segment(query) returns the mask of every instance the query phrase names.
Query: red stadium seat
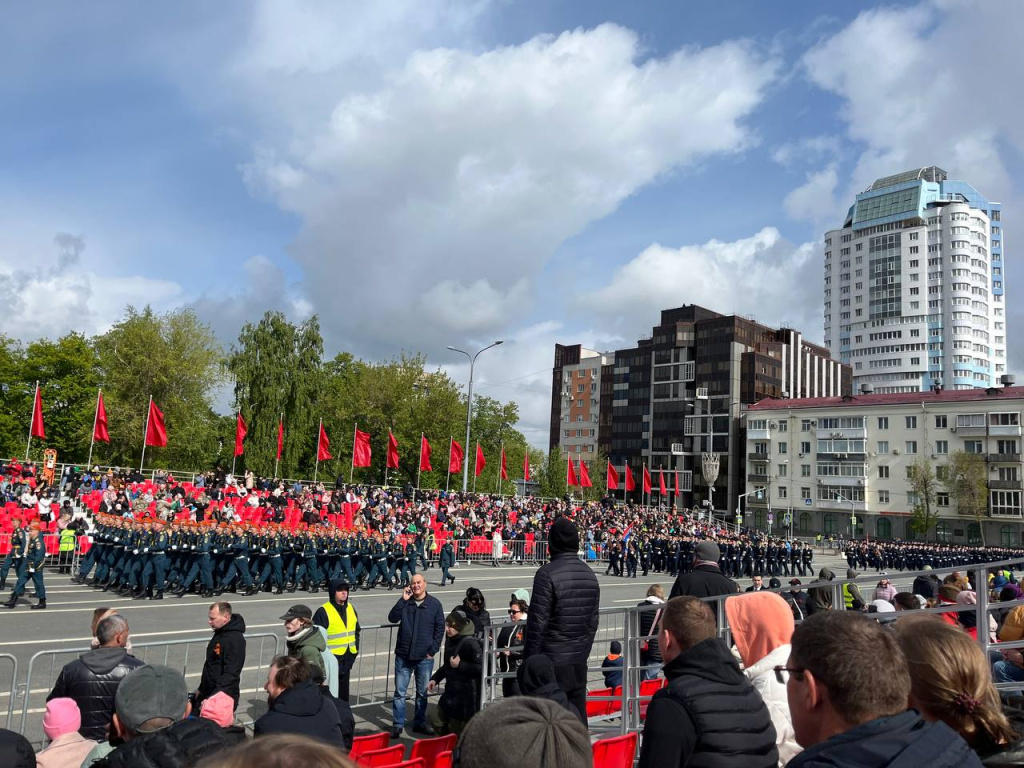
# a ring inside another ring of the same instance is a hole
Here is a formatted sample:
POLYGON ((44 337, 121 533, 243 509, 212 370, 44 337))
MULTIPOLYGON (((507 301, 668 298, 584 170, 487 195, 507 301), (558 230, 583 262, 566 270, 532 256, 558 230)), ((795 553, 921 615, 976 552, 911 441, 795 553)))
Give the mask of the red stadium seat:
POLYGON ((424 768, 436 768, 438 756, 443 753, 452 753, 458 741, 458 737, 455 733, 440 737, 419 740, 414 743, 410 754, 410 759, 422 758, 424 762, 424 768))
POLYGON ((354 760, 365 752, 387 748, 390 744, 390 734, 387 730, 376 733, 354 737, 352 747, 348 756, 354 760))
POLYGON ((633 732, 622 736, 599 740, 593 744, 593 768, 632 768, 635 755, 637 740, 637 733, 633 732))
POLYGON ((357 765, 367 768, 383 768, 386 766, 393 766, 403 761, 405 752, 405 747, 401 744, 396 744, 383 749, 367 751, 360 755, 356 761, 357 765))

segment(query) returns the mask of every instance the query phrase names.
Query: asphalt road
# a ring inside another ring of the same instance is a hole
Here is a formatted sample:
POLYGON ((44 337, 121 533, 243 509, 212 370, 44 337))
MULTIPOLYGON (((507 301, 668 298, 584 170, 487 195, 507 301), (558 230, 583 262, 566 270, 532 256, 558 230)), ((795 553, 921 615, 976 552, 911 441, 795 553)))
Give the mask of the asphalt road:
MULTIPOLYGON (((30 686, 26 736, 37 742, 45 699, 62 666, 88 647, 90 619, 97 606, 113 606, 129 620, 135 655, 154 663, 165 663, 185 670, 190 686, 197 685, 210 632, 206 617, 211 600, 190 596, 179 599, 171 596, 161 601, 131 600, 70 583, 70 577, 49 571, 46 575, 48 609, 44 611, 29 611, 30 601, 23 599, 17 608, 0 612, 0 654, 12 654, 18 663, 14 726, 18 731, 29 662, 36 653, 30 686)), ((387 613, 400 597, 399 592, 380 589, 353 592, 352 599, 364 627, 359 660, 352 674, 352 690, 359 732, 390 727, 391 657, 393 638, 390 629, 368 629, 387 622, 387 613)), ((438 567, 427 570, 428 591, 440 600, 446 612, 460 604, 468 586, 476 586, 484 592, 494 623, 505 621, 509 596, 514 589, 531 588, 535 565, 495 567, 465 563, 453 571, 457 583, 440 588, 438 567)), ((323 590, 318 595, 299 592, 278 596, 265 592, 247 598, 227 593, 223 596, 246 621, 248 635, 265 634, 280 638, 280 652, 284 652, 282 615, 291 604, 304 603, 314 609, 328 600, 323 590)), ((265 694, 262 690, 268 664, 277 647, 273 637, 250 639, 238 717, 247 722, 265 712, 265 694)), ((602 565, 595 567, 602 588, 602 607, 627 607, 641 602, 650 584, 661 583, 668 593, 673 580, 666 574, 653 573, 633 579, 606 576, 602 565)), ((615 620, 602 621, 590 664, 597 666, 608 651, 608 641, 622 631, 615 620)), ((11 662, 0 657, 0 726, 10 700, 11 662)), ((834 556, 815 557, 815 570, 825 565, 845 571, 845 562, 834 556)), ((595 682, 601 681, 599 672, 592 673, 595 682)))

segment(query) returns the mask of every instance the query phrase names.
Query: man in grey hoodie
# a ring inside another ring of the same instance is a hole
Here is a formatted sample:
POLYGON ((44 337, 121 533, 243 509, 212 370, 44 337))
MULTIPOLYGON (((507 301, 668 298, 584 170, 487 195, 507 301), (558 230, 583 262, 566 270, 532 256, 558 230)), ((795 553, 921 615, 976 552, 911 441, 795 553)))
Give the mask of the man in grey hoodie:
POLYGON ((121 680, 137 667, 143 666, 144 662, 128 654, 126 647, 130 629, 125 618, 119 614, 113 614, 101 620, 97 626, 96 633, 99 646, 64 666, 47 700, 65 697, 75 700, 81 712, 81 727, 79 732, 84 738, 104 742, 114 709, 114 695, 121 680))

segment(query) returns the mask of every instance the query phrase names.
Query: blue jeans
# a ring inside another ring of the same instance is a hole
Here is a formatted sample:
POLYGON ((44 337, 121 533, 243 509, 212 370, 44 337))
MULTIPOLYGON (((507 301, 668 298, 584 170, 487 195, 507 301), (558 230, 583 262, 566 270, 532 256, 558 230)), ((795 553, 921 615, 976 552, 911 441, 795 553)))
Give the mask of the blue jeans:
POLYGON ((993 679, 995 683, 1003 683, 1024 682, 1024 669, 1006 661, 996 661, 992 666, 993 679))
POLYGON ((393 722, 394 728, 400 729, 404 727, 406 712, 406 703, 405 698, 411 677, 415 674, 416 684, 415 713, 413 723, 414 727, 420 727, 427 724, 427 688, 433 669, 433 659, 426 659, 416 662, 408 662, 396 656, 395 661, 395 690, 393 698, 393 722))

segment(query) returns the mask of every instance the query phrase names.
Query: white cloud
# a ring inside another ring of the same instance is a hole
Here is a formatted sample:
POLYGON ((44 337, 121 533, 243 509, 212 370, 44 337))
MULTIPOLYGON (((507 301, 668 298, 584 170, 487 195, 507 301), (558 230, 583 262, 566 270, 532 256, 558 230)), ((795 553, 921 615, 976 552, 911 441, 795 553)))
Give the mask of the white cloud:
POLYGON ((837 166, 834 162, 822 171, 808 173, 805 183, 788 193, 783 202, 784 210, 791 219, 809 221, 821 227, 827 224, 834 226, 834 220, 839 204, 836 199, 835 194, 838 178, 837 166))
POLYGON ((291 252, 305 272, 304 288, 331 341, 368 354, 389 353, 401 345, 428 349, 519 325, 529 313, 532 282, 559 246, 646 185, 715 154, 739 152, 756 141, 742 122, 760 103, 777 66, 747 43, 729 42, 703 49, 685 48, 662 58, 645 59, 636 34, 612 24, 482 52, 451 48, 416 50, 397 68, 360 79, 373 85, 353 91, 351 81, 323 83, 320 65, 294 53, 290 59, 292 87, 318 102, 294 118, 287 130, 264 137, 244 170, 250 185, 300 217, 303 229, 291 252), (316 119, 329 106, 330 119, 316 119))
POLYGON ((654 243, 618 270, 608 284, 578 301, 581 308, 590 308, 609 322, 616 322, 638 334, 656 324, 661 309, 695 303, 719 312, 752 315, 766 325, 786 325, 800 329, 810 339, 821 339, 819 246, 810 243, 797 246, 785 240, 776 228, 766 227, 750 237, 730 242, 711 240, 705 243, 674 248, 654 243))
POLYGON ((804 138, 779 145, 771 153, 772 160, 780 165, 789 166, 801 163, 818 162, 823 158, 832 158, 839 154, 841 147, 841 140, 839 136, 826 134, 804 138))

